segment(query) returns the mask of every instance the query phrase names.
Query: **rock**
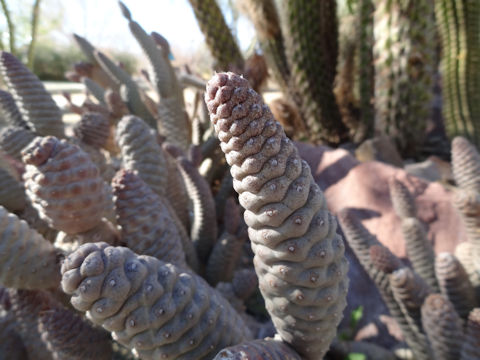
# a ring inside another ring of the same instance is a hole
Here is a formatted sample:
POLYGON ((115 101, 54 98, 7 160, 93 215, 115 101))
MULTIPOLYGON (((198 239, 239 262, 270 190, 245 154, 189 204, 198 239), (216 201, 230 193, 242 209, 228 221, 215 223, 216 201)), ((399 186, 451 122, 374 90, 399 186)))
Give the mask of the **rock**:
MULTIPOLYGON (((373 234, 387 247, 398 256, 404 258, 406 254, 405 243, 401 232, 400 221, 393 209, 389 196, 388 179, 393 176, 404 183, 415 196, 419 219, 428 226, 428 239, 433 243, 436 252, 452 252, 457 244, 465 240, 465 231, 458 215, 451 202, 452 193, 439 183, 431 183, 409 174, 404 170, 376 161, 361 163, 343 149, 334 150, 321 146, 317 147, 302 143, 297 143, 301 156, 309 163, 315 180, 325 193, 330 210, 335 213, 344 208, 353 208, 367 229, 373 234)), ((375 286, 347 246, 347 257, 350 262, 349 276, 350 286, 343 324, 347 325, 352 311, 362 304, 364 308, 364 315, 359 325, 363 327, 371 323, 379 325, 380 316, 388 313, 375 286)), ((387 331, 380 331, 375 342, 387 347, 398 341, 393 337, 388 335, 387 331)))
POLYGON ((406 164, 404 168, 407 173, 428 181, 433 182, 441 180, 441 175, 438 168, 436 163, 429 159, 425 160, 426 161, 416 163, 406 164))
POLYGON ((394 166, 402 168, 403 166, 403 161, 397 150, 393 141, 388 137, 384 135, 364 141, 356 150, 355 155, 359 161, 364 162, 370 161, 374 161, 374 160, 393 165, 394 166))

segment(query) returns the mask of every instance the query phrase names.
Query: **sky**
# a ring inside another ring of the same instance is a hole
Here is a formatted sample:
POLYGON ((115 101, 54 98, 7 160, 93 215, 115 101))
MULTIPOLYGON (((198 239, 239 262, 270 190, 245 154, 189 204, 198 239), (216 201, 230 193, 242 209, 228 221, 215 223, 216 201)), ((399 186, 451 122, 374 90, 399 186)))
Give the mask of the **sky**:
MULTIPOLYGON (((87 38, 98 47, 107 47, 134 52, 140 52, 140 48, 129 31, 127 21, 122 15, 116 0, 55 0, 61 3, 63 10, 64 18, 62 34, 64 37, 74 32, 87 38)), ((195 19, 193 11, 187 0, 125 0, 124 2, 131 11, 132 16, 147 32, 156 31, 165 36, 171 44, 173 49, 177 48, 186 51, 197 48, 204 41, 195 19)), ((254 34, 252 27, 246 18, 241 18, 238 25, 240 46, 244 49, 248 47, 254 34)))

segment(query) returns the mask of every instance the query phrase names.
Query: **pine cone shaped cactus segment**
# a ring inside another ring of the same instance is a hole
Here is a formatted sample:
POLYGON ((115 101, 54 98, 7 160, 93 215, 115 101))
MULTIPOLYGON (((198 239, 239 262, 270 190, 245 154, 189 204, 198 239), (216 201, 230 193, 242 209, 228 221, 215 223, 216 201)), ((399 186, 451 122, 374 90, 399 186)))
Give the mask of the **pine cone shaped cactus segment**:
POLYGON ((176 226, 172 219, 168 208, 164 205, 164 201, 145 184, 139 176, 129 170, 122 170, 116 174, 112 182, 117 222, 121 228, 123 242, 136 253, 155 257, 162 261, 172 263, 181 266, 186 266, 180 235, 176 226))
POLYGON ((249 88, 247 80, 232 73, 219 73, 207 85, 206 100, 214 126, 234 179, 234 186, 239 195, 240 204, 246 209, 244 215, 255 256, 254 261, 262 293, 265 299, 267 308, 282 339, 293 346, 306 359, 316 359, 323 356, 334 336, 344 308, 348 282, 346 275, 348 266, 344 254, 343 238, 336 234, 336 221, 326 208, 325 200, 319 188, 314 182, 308 165, 300 159, 297 151, 258 94, 249 88))
POLYGON ((0 130, 0 148, 7 154, 11 156, 16 159, 21 161, 21 150, 27 146, 37 136, 29 130, 19 127, 13 127, 9 126, 0 130))
POLYGON ((447 253, 441 253, 436 256, 435 267, 436 273, 441 293, 450 301, 461 318, 466 319, 471 310, 476 306, 475 291, 462 264, 456 259, 454 255, 447 253))
POLYGON ((301 360, 300 354, 298 354, 286 344, 280 340, 269 338, 242 343, 225 349, 218 353, 214 360, 271 360, 301 360))
POLYGON ((480 155, 474 146, 469 141, 462 137, 458 136, 453 139, 452 144, 452 171, 456 183, 461 189, 468 190, 472 190, 480 194, 480 155))
POLYGON ((23 160, 26 165, 26 171, 24 175, 26 193, 33 205, 39 212, 40 217, 45 220, 54 228, 69 234, 74 234, 86 231, 92 228, 101 221, 105 203, 103 181, 99 176, 99 172, 86 153, 77 146, 70 144, 64 140, 59 140, 53 137, 37 138, 22 151, 23 160))
POLYGON ((16 58, 11 54, 7 52, 0 52, 0 71, 21 113, 23 118, 34 131, 39 134, 44 136, 51 135, 59 137, 64 137, 64 128, 61 111, 36 75, 35 75, 16 58))
POLYGON ((455 360, 460 358, 460 352, 463 342, 463 333, 461 321, 453 306, 443 295, 437 294, 431 294, 426 299, 421 309, 423 327, 428 337, 435 359, 446 360, 455 360))
POLYGON ((65 308, 59 307, 55 307, 41 312, 39 318, 39 331, 48 348, 52 352, 54 360, 82 360, 87 359, 110 360, 112 357, 112 349, 109 334, 101 329, 94 328, 75 313, 65 308))
POLYGON ((97 113, 89 112, 82 114, 81 120, 76 124, 73 130, 76 137, 83 142, 97 149, 104 147, 110 134, 110 127, 108 119, 101 114, 97 113))
POLYGON ((0 206, 0 282, 3 286, 22 289, 44 289, 58 287, 59 279, 59 262, 58 255, 53 246, 34 230, 30 229, 26 222, 17 218, 16 215, 10 213, 4 208, 0 206))
POLYGON ((397 215, 402 218, 407 218, 416 217, 416 207, 414 198, 405 185, 401 182, 395 178, 391 178, 388 183, 389 187, 390 195, 393 206, 397 215))
POLYGON ((154 192, 161 196, 166 196, 168 180, 166 169, 166 161, 162 150, 146 123, 141 119, 135 116, 125 116, 118 124, 116 134, 117 142, 121 149, 123 163, 126 169, 137 171, 142 180, 150 186, 154 192))
POLYGON ((480 308, 475 308, 469 313, 467 327, 465 331, 465 340, 462 349, 461 356, 460 360, 471 360, 480 358, 480 308))
POLYGON ((412 264, 413 269, 424 279, 434 292, 438 292, 438 284, 436 279, 434 266, 435 260, 435 253, 431 243, 428 239, 426 231, 423 224, 416 218, 412 217, 402 219, 401 226, 406 245, 406 250, 408 257, 412 264))
POLYGON ((68 257, 62 267, 62 287, 65 292, 72 295, 72 303, 77 310, 86 311, 89 319, 112 333, 114 339, 133 350, 143 359, 173 358, 194 359, 210 359, 223 348, 250 339, 251 335, 244 323, 227 302, 198 276, 148 256, 139 256, 127 248, 113 247, 101 243, 83 245, 68 257))

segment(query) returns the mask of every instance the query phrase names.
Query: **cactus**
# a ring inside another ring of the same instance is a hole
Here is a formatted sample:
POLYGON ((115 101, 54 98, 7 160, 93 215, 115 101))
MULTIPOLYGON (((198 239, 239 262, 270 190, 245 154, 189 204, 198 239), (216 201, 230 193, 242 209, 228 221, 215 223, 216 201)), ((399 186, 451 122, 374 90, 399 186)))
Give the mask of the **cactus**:
POLYGON ((26 206, 26 200, 24 190, 22 184, 17 181, 10 173, 10 172, 2 167, 0 167, 0 205, 12 212, 18 212, 23 210, 26 206))
POLYGON ((221 73, 214 76, 207 85, 206 100, 212 121, 234 178, 234 188, 239 194, 240 204, 246 209, 244 217, 249 229, 249 235, 255 255, 254 261, 266 307, 282 339, 293 346, 306 359, 316 359, 324 355, 335 335, 337 326, 342 316, 348 284, 346 273, 348 267, 345 257, 343 240, 336 232, 336 221, 326 208, 325 200, 319 188, 314 182, 308 165, 300 159, 296 148, 285 135, 280 124, 275 121, 268 107, 264 105, 259 95, 249 88, 248 81, 232 73, 221 73))
POLYGON ((34 230, 30 228, 26 222, 21 220, 15 215, 10 213, 4 208, 0 206, 0 282, 3 286, 24 289, 44 289, 53 288, 57 286, 60 280, 59 275, 59 255, 52 245, 34 230))
POLYGON ((434 265, 435 261, 435 254, 432 246, 427 237, 427 235, 424 229, 424 226, 417 218, 409 218, 403 219, 401 226, 403 235, 405 240, 407 253, 414 269, 427 283, 431 287, 433 291, 438 291, 438 283, 436 278, 434 265))
POLYGON ((96 60, 102 67, 106 73, 110 75, 119 86, 121 86, 121 93, 122 99, 127 105, 131 113, 141 117, 147 124, 153 128, 156 128, 156 122, 153 116, 147 108, 142 99, 139 88, 130 75, 118 66, 104 54, 98 51, 97 50, 94 54, 96 60))
POLYGON ((466 139, 462 137, 455 137, 452 142, 452 149, 451 153, 452 157, 452 171, 455 182, 457 186, 464 190, 480 193, 480 155, 474 146, 466 139))
POLYGON ((191 227, 190 236, 197 252, 200 261, 204 264, 206 263, 214 244, 217 239, 217 229, 215 209, 215 203, 209 185, 206 181, 199 173, 195 166, 187 159, 181 156, 177 161, 183 177, 185 181, 186 188, 194 206, 194 215, 191 227))
POLYGON ((107 141, 110 134, 110 128, 109 124, 108 119, 101 114, 97 113, 85 112, 82 116, 79 122, 75 125, 73 130, 76 137, 83 142, 97 149, 104 147, 107 141))
POLYGON ((37 211, 28 201, 25 208, 19 215, 19 218, 26 221, 31 228, 35 230, 47 240, 53 243, 58 233, 58 231, 50 227, 47 222, 41 219, 37 211))
POLYGON ((374 47, 375 81, 375 127, 378 132, 387 134, 395 139, 401 152, 408 156, 413 156, 421 148, 424 140, 427 120, 431 113, 431 102, 433 86, 432 81, 435 51, 433 5, 430 0, 412 1, 383 1, 377 0, 374 18, 374 29, 375 43, 374 47))
POLYGON ((480 308, 476 308, 471 311, 468 317, 468 321, 465 333, 465 340, 463 345, 460 359, 463 360, 477 359, 480 358, 480 308))
POLYGON ((166 172, 166 161, 162 150, 149 128, 143 120, 135 116, 125 116, 119 123, 117 127, 116 134, 117 142, 121 149, 124 167, 129 170, 137 170, 138 174, 158 195, 163 196, 168 195, 166 190, 168 179, 166 172))
POLYGON ((227 25, 220 9, 215 0, 189 0, 192 7, 200 29, 204 35, 206 43, 216 63, 215 67, 217 71, 242 71, 244 66, 244 60, 236 42, 230 30, 227 25))
POLYGON ((455 360, 460 358, 460 353, 463 342, 463 334, 461 321, 453 306, 446 298, 439 294, 431 294, 426 298, 421 310, 422 321, 424 329, 429 339, 434 358, 440 360, 455 360))
POLYGON ((5 52, 0 52, 0 71, 24 119, 30 128, 40 135, 51 135, 59 137, 64 137, 64 126, 62 120, 62 115, 60 110, 39 79, 16 58, 12 54, 5 52))
POLYGON ((417 215, 417 213, 414 196, 409 192, 408 188, 400 181, 394 178, 390 178, 388 183, 389 187, 390 196, 393 207, 396 213, 401 219, 410 218, 415 218, 417 215))
POLYGON ((121 228, 122 234, 122 241, 133 251, 139 254, 153 256, 165 262, 173 263, 181 267, 186 265, 182 245, 181 235, 172 219, 168 209, 164 204, 161 198, 150 189, 134 172, 122 170, 116 174, 112 182, 114 194, 115 210, 117 217, 117 221, 121 228))
POLYGON ((19 127, 13 127, 9 126, 0 130, 0 148, 7 154, 18 160, 21 160, 21 150, 29 144, 36 136, 34 133, 29 130, 19 127))
POLYGON ((224 349, 215 356, 214 360, 260 360, 264 359, 275 360, 301 360, 301 357, 285 343, 278 339, 272 338, 268 338, 261 340, 256 340, 243 343, 224 349))
POLYGON ((479 64, 478 60, 480 56, 480 39, 478 35, 480 23, 478 17, 480 10, 479 4, 474 1, 460 1, 446 0, 444 1, 435 1, 435 10, 437 27, 441 38, 442 56, 440 69, 442 77, 443 111, 446 129, 449 136, 462 135, 467 137, 476 144, 480 144, 480 130, 478 120, 480 108, 480 78, 477 70, 479 64))
POLYGON ((7 124, 11 126, 15 126, 24 128, 29 129, 28 123, 23 119, 21 114, 17 106, 13 97, 10 93, 6 91, 0 90, 0 115, 7 124))
POLYGON ((23 360, 28 358, 26 350, 22 341, 15 328, 16 324, 12 316, 4 315, 6 316, 0 316, 0 360, 23 360))
POLYGON ((437 255, 435 263, 435 270, 441 292, 452 304, 460 317, 466 320, 470 312, 475 306, 476 302, 474 289, 464 268, 454 255, 447 253, 441 253, 437 255))
POLYGON ((102 179, 99 176, 99 172, 86 153, 77 146, 69 144, 64 140, 59 140, 54 137, 38 137, 27 147, 22 152, 23 160, 26 165, 26 170, 24 177, 26 193, 32 204, 39 212, 40 217, 48 222, 51 227, 69 234, 81 233, 92 228, 101 221, 105 205, 105 197, 102 179))
POLYGON ((100 329, 92 327, 89 323, 85 322, 80 316, 65 308, 59 306, 43 311, 39 315, 39 331, 43 340, 52 354, 54 360, 80 360, 89 359, 110 360, 112 357, 112 349, 109 334, 100 329))
POLYGON ((311 141, 317 141, 321 140, 333 144, 337 144, 345 140, 348 135, 348 130, 341 120, 340 113, 333 92, 333 83, 335 75, 337 51, 338 53, 337 36, 336 5, 335 0, 310 0, 302 2, 291 0, 284 3, 281 9, 282 28, 285 42, 285 52, 291 72, 292 82, 298 91, 302 103, 298 105, 308 129, 311 141))
POLYGON ((104 98, 105 90, 97 83, 93 80, 87 77, 82 77, 81 81, 85 86, 87 90, 99 103, 103 105, 104 103, 104 98))
POLYGON ((200 277, 169 264, 148 256, 139 256, 127 248, 113 247, 100 243, 81 246, 67 258, 62 267, 62 287, 65 292, 72 295, 72 306, 81 311, 85 311, 88 318, 93 322, 112 332, 112 338, 131 349, 143 359, 169 358, 184 359, 209 359, 223 348, 250 339, 251 335, 241 319, 224 299, 206 284, 200 277))

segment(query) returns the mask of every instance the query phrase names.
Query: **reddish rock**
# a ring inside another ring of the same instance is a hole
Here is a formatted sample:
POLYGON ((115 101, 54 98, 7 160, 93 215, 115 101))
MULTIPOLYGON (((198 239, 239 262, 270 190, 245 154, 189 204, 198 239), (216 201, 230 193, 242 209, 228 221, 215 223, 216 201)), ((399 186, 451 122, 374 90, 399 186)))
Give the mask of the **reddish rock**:
MULTIPOLYGON (((436 252, 452 252, 457 244, 465 240, 465 233, 459 217, 451 202, 452 193, 439 183, 430 183, 408 174, 404 170, 382 163, 373 161, 361 163, 354 158, 348 151, 341 149, 334 150, 323 146, 317 147, 302 143, 296 143, 301 155, 309 164, 315 179, 325 193, 330 210, 335 213, 344 208, 353 208, 368 230, 374 235, 397 256, 404 258, 406 253, 404 240, 401 231, 400 220, 395 214, 389 197, 388 180, 392 175, 405 184, 415 197, 419 219, 425 223, 428 229, 428 238, 433 244, 436 252)), ((347 309, 345 310, 344 323, 348 324, 351 311, 361 305, 364 307, 364 315, 359 326, 364 327, 373 322, 378 327, 380 316, 387 313, 377 290, 347 246, 347 256, 350 261, 350 286, 347 309)), ((393 337, 386 336, 385 332, 379 331, 372 340, 389 347, 396 341, 393 337)))

